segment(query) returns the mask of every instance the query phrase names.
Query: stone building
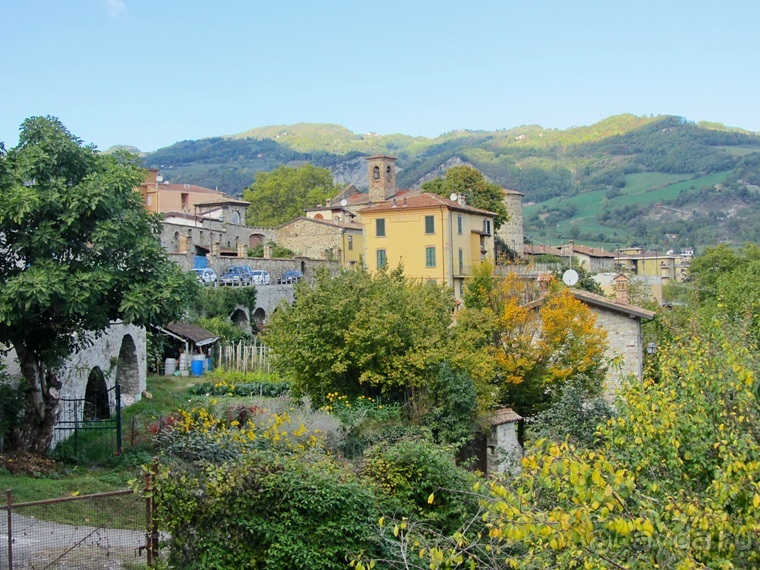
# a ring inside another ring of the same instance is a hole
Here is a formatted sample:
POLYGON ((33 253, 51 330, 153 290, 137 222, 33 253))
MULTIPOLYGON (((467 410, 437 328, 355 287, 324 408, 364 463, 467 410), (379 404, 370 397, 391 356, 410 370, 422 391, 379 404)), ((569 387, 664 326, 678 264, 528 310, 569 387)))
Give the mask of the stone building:
POLYGON ((490 431, 486 441, 486 473, 517 474, 521 468, 520 461, 523 455, 523 450, 518 437, 518 423, 524 419, 510 408, 503 408, 496 411, 493 416, 489 419, 490 431))
POLYGON ((524 257, 524 239, 523 216, 523 202, 524 194, 513 190, 503 189, 505 195, 503 201, 508 213, 509 217, 508 221, 501 225, 496 232, 496 236, 501 239, 504 244, 512 249, 520 257, 524 257))
POLYGON ((299 217, 284 224, 277 228, 277 244, 297 252, 302 256, 313 259, 326 259, 339 261, 344 268, 352 266, 361 261, 363 249, 363 234, 361 224, 308 217, 299 217))

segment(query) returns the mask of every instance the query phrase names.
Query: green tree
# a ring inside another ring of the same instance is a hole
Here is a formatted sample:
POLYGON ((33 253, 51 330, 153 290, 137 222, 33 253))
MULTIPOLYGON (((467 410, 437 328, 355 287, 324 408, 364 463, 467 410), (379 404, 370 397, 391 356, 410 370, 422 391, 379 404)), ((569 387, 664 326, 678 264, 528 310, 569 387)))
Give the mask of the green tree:
POLYGON ((364 268, 354 270, 344 270, 335 275, 320 272, 314 284, 302 282, 296 286, 296 299, 291 307, 282 307, 274 313, 269 323, 266 341, 278 357, 275 362, 278 370, 292 381, 294 390, 310 395, 317 405, 323 405, 328 393, 335 392, 352 397, 386 395, 395 399, 407 399, 412 405, 414 415, 423 416, 430 373, 429 366, 444 359, 444 350, 454 302, 450 289, 431 283, 424 283, 406 278, 401 268, 372 275, 364 268))
POLYGON ((422 184, 424 191, 448 197, 453 193, 465 194, 468 205, 493 212, 497 214, 494 223, 496 230, 510 218, 503 202, 504 192, 498 185, 487 181, 481 172, 474 168, 466 165, 453 167, 447 170, 444 176, 422 184))
POLYGON ((32 117, 23 122, 18 146, 0 156, 0 252, 0 277, 4 286, 0 289, 0 342, 11 344, 16 351, 27 386, 25 418, 15 437, 17 446, 41 452, 47 450, 53 433, 60 385, 55 369, 70 352, 87 344, 115 319, 142 325, 177 318, 197 288, 194 278, 169 261, 159 242, 160 220, 144 210, 135 188, 144 178, 133 154, 102 155, 76 138, 55 118, 32 117))
POLYGON ((325 202, 340 191, 340 187, 333 182, 330 172, 326 169, 309 164, 305 164, 297 168, 282 166, 270 172, 258 172, 252 185, 244 191, 243 198, 251 203, 246 218, 247 224, 253 226, 276 226, 302 215, 304 210, 325 202))

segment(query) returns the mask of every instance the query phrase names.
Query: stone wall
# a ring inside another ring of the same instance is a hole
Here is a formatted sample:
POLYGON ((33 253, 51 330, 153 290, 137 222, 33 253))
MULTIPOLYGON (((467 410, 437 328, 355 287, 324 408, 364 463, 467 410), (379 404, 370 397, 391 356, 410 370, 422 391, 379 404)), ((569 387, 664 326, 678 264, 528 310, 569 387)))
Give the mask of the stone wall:
POLYGON ((507 246, 514 249, 521 258, 524 254, 523 201, 523 195, 519 193, 507 190, 503 202, 509 215, 509 220, 501 226, 496 233, 507 246))
POLYGON ((330 259, 341 260, 342 233, 344 229, 336 226, 308 219, 297 219, 285 225, 280 228, 277 243, 282 246, 295 251, 300 255, 313 259, 330 259))
POLYGON ((608 397, 612 397, 620 386, 624 378, 631 375, 641 380, 643 360, 640 319, 631 317, 626 314, 602 309, 598 307, 589 306, 597 319, 597 326, 606 330, 608 347, 605 353, 605 359, 610 360, 615 359, 615 363, 611 364, 607 374, 605 392, 608 397))
POLYGON ((271 240, 277 242, 277 228, 250 227, 243 225, 229 223, 207 218, 198 221, 194 217, 181 222, 163 222, 160 239, 161 244, 168 253, 202 253, 196 246, 210 252, 214 244, 219 244, 222 248, 235 249, 241 244, 247 249, 271 240))

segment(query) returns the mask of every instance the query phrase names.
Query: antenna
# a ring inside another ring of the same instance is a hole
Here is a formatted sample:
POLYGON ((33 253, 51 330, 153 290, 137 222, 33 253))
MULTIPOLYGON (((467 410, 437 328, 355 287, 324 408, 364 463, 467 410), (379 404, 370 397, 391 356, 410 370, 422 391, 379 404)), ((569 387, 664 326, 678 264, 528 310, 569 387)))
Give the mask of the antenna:
POLYGON ((577 272, 572 269, 568 269, 563 273, 562 278, 563 282, 568 286, 572 286, 576 284, 579 280, 579 276, 577 272))
POLYGON ((348 203, 346 199, 342 199, 340 203, 340 206, 343 207, 347 206, 347 202, 348 203))

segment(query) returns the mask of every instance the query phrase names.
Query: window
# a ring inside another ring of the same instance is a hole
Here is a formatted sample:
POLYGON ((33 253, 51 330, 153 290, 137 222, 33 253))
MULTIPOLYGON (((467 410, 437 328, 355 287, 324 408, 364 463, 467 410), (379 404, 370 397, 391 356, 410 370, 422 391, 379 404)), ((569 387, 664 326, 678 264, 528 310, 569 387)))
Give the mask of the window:
POLYGON ((348 250, 353 250, 353 237, 352 235, 348 235, 348 250))
POLYGON ((457 224, 458 230, 458 234, 461 235, 463 234, 463 219, 461 215, 458 215, 457 224))
POLYGON ((483 222, 483 230, 485 234, 490 235, 491 233, 491 221, 487 219, 486 218, 483 222))
POLYGON ((147 195, 146 198, 146 204, 149 206, 153 205, 152 204, 152 195, 147 195))
POLYGON ((459 248, 458 252, 459 272, 460 275, 463 274, 463 249, 459 248))
POLYGON ((187 193, 181 193, 181 207, 183 211, 189 209, 189 194, 187 193))
POLYGON ((381 269, 385 267, 387 264, 386 250, 384 249, 378 249, 376 253, 377 253, 377 269, 381 269))
POLYGON ((435 217, 432 215, 428 215, 430 216, 425 216, 425 233, 428 234, 434 234, 435 232, 435 217))
POLYGON ((380 171, 379 166, 374 166, 373 171, 373 179, 378 180, 380 179, 380 171))
POLYGON ((436 261, 435 247, 426 247, 426 267, 435 267, 436 261))
POLYGON ((376 237, 384 237, 386 236, 385 225, 385 219, 381 218, 377 219, 376 220, 376 237))

